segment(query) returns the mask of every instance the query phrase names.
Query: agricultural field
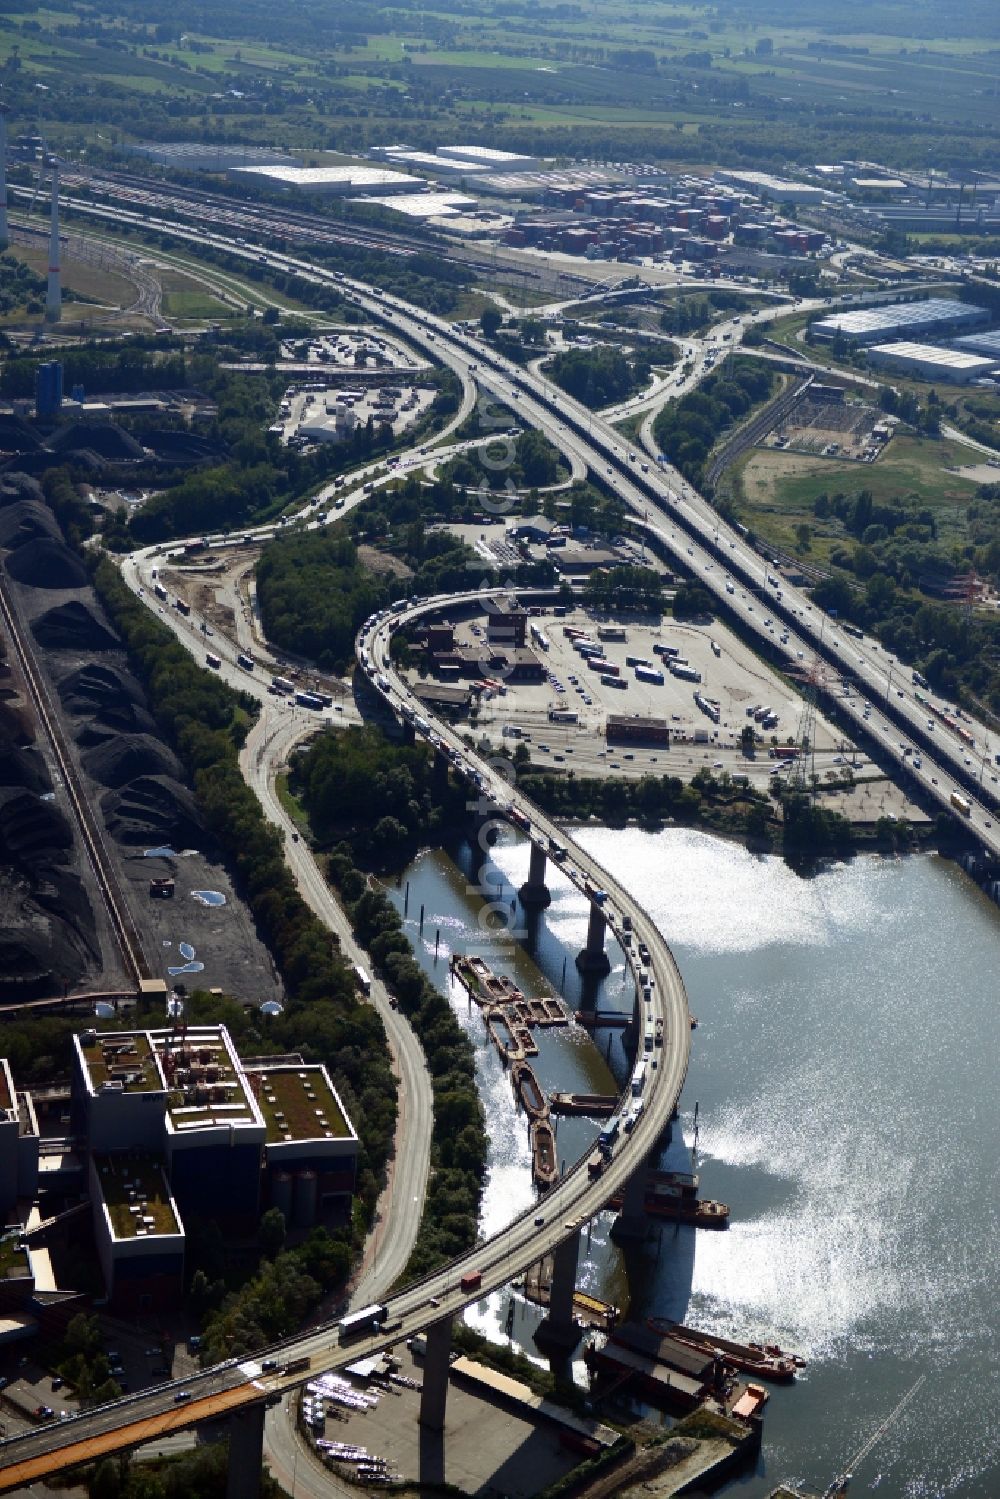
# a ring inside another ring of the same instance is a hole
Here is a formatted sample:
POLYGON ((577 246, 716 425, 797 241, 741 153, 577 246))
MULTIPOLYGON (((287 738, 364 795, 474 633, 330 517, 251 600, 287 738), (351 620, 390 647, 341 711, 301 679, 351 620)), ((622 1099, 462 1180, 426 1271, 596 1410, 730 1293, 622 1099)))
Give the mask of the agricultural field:
POLYGON ((53 142, 100 159, 121 140, 186 138, 255 141, 314 150, 355 151, 371 143, 404 139, 424 149, 456 136, 559 156, 636 156, 695 166, 728 161, 780 165, 860 156, 900 166, 992 165, 1000 132, 996 106, 1000 75, 993 5, 974 0, 943 13, 928 0, 889 0, 832 24, 827 9, 809 0, 793 9, 765 0, 707 6, 655 0, 639 9, 611 0, 527 8, 520 0, 389 11, 371 3, 321 5, 311 0, 293 8, 224 1, 174 19, 149 0, 126 0, 112 8, 32 9, 29 1, 0 20, 0 76, 13 116, 33 120, 53 142))

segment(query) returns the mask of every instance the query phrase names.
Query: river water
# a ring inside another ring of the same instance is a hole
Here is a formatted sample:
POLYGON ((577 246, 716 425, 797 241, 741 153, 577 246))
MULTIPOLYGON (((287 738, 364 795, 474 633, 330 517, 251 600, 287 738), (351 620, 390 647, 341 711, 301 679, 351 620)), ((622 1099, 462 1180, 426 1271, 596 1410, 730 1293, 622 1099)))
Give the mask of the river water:
MULTIPOLYGON (((759 1470, 734 1486, 749 1499, 792 1477, 825 1488, 921 1375, 927 1376, 910 1405, 856 1469, 852 1492, 887 1496, 1000 1496, 1000 1272, 997 1262, 1000 997, 996 960, 1000 913, 954 866, 929 855, 896 861, 867 856, 801 880, 780 861, 694 831, 589 830, 579 840, 644 904, 674 949, 698 1023, 680 1115, 663 1163, 682 1169, 689 1165, 694 1105, 698 1101, 701 1193, 730 1203, 732 1224, 723 1234, 653 1223, 647 1244, 624 1255, 609 1241, 610 1216, 595 1219, 577 1282, 637 1317, 669 1316, 724 1335, 773 1341, 807 1355, 809 1366, 793 1387, 772 1387, 759 1470)), ((533 1200, 527 1132, 477 1010, 447 978, 450 951, 479 951, 531 993, 561 992, 578 1005, 582 987, 572 962, 586 935, 586 902, 549 866, 553 901, 525 950, 484 937, 476 918, 482 898, 468 893, 471 850, 425 854, 409 869, 408 934, 474 1041, 491 1142, 482 1229, 489 1234, 533 1200)), ((576 1028, 541 1033, 536 1071, 545 1090, 608 1092, 626 1076, 620 1032, 596 1032, 596 1044, 576 1028)), ((512 837, 493 850, 491 866, 508 899, 527 873, 528 845, 512 837)), ((573 1161, 596 1135, 595 1122, 562 1118, 557 1132, 560 1159, 573 1161)), ((506 1294, 469 1311, 469 1320, 498 1337, 511 1299, 506 1294)), ((597 995, 601 1007, 626 1007, 621 954, 611 949, 615 967, 597 995)), ((535 1311, 515 1297, 513 1336, 531 1354, 535 1311)))

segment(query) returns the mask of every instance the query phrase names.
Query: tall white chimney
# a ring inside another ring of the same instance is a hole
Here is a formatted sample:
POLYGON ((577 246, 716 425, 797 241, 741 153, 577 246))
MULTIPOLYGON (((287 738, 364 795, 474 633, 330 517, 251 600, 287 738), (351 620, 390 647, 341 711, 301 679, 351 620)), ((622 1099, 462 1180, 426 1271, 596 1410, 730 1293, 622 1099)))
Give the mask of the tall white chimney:
POLYGON ((60 263, 59 218, 59 173, 58 164, 54 162, 52 172, 51 223, 45 320, 49 322, 58 322, 61 318, 61 286, 60 263))

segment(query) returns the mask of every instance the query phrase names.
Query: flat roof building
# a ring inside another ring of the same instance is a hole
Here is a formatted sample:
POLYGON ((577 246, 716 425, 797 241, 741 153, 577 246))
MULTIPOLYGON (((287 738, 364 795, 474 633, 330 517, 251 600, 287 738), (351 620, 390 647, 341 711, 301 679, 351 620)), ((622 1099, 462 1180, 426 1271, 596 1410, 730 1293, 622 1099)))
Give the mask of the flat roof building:
POLYGON ((906 371, 919 377, 957 384, 965 384, 975 379, 984 377, 997 368, 997 359, 955 349, 948 349, 906 341, 897 341, 868 347, 867 358, 872 365, 906 371))
POLYGON ((499 150, 479 145, 454 145, 450 146, 437 146, 436 153, 437 157, 451 158, 470 163, 480 172, 496 170, 508 171, 528 171, 537 170, 542 164, 539 158, 522 153, 499 150))
POLYGON ((89 1164, 89 1186, 96 1247, 110 1304, 117 1314, 138 1314, 162 1307, 177 1307, 184 1291, 185 1231, 159 1159, 138 1149, 124 1152, 92 1155, 89 1164))
POLYGON ((172 169, 221 173, 240 167, 279 166, 296 166, 296 158, 283 151, 258 146, 214 144, 191 142, 151 143, 124 145, 121 149, 125 155, 138 156, 172 169))
POLYGON ((364 164, 309 168, 285 165, 237 167, 230 169, 230 176, 237 181, 246 181, 278 189, 329 196, 343 196, 360 193, 378 193, 383 195, 412 192, 423 186, 423 179, 406 174, 364 164))
POLYGON ((971 334, 956 338, 951 341, 951 347, 991 358, 1000 365, 1000 329, 993 329, 971 334))
POLYGON ((817 338, 830 340, 839 337, 856 344, 876 343, 897 335, 929 333, 943 336, 953 330, 966 330, 988 322, 987 309, 948 298, 931 298, 923 301, 906 302, 893 305, 861 308, 829 315, 812 323, 809 330, 817 338))
POLYGON ((749 190, 762 199, 777 202, 803 204, 822 204, 829 196, 827 190, 820 187, 777 177, 765 172, 746 170, 719 170, 714 174, 718 180, 749 190))
POLYGON ((609 714, 606 721, 606 739, 608 743, 636 742, 661 745, 669 745, 669 723, 663 719, 633 715, 621 715, 609 714))

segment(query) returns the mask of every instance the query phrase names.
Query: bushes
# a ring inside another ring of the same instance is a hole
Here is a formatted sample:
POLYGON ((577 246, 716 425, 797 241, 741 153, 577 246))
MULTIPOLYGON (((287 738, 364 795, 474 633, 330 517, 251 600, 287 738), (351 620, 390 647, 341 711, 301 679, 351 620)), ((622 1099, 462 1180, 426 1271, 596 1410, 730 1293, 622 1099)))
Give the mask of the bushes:
POLYGON ((665 406, 654 423, 654 435, 660 448, 691 483, 698 485, 709 452, 720 435, 735 422, 742 420, 753 406, 766 400, 771 393, 775 377, 772 372, 751 365, 746 361, 726 361, 724 366, 704 379, 696 390, 665 406))

